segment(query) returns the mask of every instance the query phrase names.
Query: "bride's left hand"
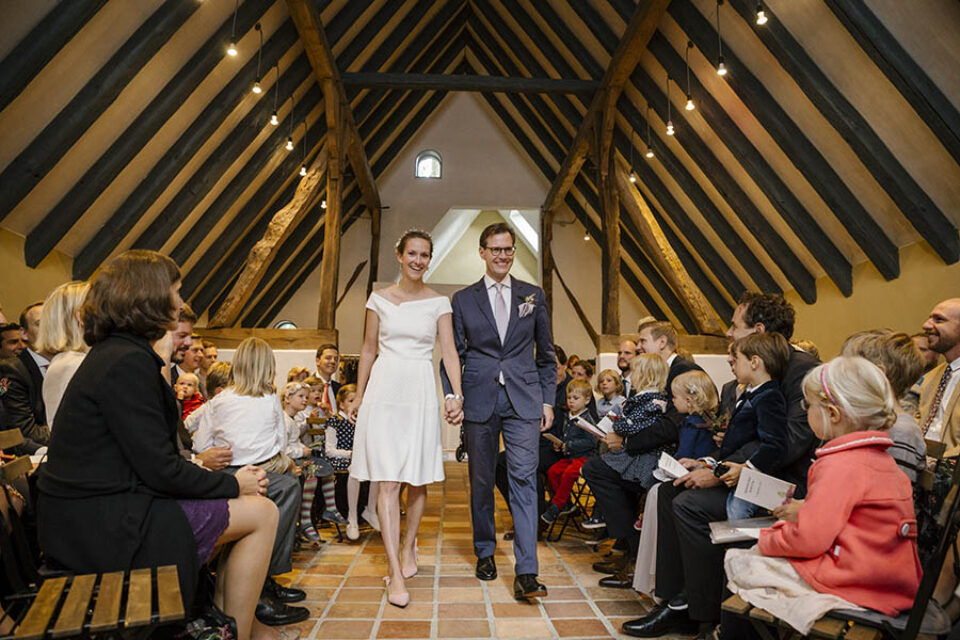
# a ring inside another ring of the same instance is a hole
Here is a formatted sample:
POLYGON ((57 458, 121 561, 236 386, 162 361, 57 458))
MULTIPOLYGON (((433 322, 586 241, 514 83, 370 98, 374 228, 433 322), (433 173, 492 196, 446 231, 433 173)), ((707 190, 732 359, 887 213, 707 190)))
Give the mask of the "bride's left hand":
POLYGON ((462 399, 452 397, 445 399, 444 404, 445 418, 448 423, 455 426, 460 424, 463 420, 462 399))

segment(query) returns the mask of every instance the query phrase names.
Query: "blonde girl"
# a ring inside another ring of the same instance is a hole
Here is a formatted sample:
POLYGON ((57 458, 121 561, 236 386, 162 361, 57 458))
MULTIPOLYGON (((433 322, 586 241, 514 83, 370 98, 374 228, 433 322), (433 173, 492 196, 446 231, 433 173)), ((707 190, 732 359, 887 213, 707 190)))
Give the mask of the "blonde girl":
POLYGON ((596 401, 598 415, 604 416, 616 407, 622 405, 626 399, 622 392, 624 392, 623 381, 619 373, 612 369, 607 369, 600 372, 597 377, 596 391, 599 395, 596 401))
POLYGON ((301 430, 295 416, 306 407, 309 388, 299 382, 288 382, 282 390, 281 398, 284 414, 286 437, 285 453, 295 464, 294 474, 305 475, 302 494, 299 534, 308 541, 318 543, 321 539, 312 522, 312 509, 316 495, 317 479, 321 478, 321 485, 325 508, 321 519, 343 525, 346 520, 336 511, 334 473, 333 468, 327 461, 313 458, 311 448, 302 444, 300 440, 301 430))

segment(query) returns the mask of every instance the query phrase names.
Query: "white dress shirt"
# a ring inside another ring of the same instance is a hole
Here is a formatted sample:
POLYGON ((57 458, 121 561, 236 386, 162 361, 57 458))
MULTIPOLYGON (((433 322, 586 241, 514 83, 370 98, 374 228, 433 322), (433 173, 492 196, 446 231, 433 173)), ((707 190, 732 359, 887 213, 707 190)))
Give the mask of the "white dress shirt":
POLYGON ((51 362, 36 352, 32 349, 28 348, 27 350, 29 354, 35 362, 40 370, 44 379, 46 376, 47 370, 51 362))
MULTIPOLYGON (((942 398, 936 414, 927 431, 925 438, 937 441, 942 440, 942 430, 945 410, 949 405, 951 399, 957 388, 958 382, 960 382, 960 357, 947 364, 952 371, 951 377, 947 384, 942 398)), ((936 384, 939 385, 939 379, 936 384)), ((935 385, 934 392, 937 388, 935 385)))
POLYGON ((230 386, 207 403, 193 440, 194 451, 200 453, 212 447, 221 446, 231 447, 232 456, 231 467, 263 462, 271 458, 282 450, 286 442, 286 430, 283 411, 278 398, 275 394, 258 397, 239 395, 230 386))

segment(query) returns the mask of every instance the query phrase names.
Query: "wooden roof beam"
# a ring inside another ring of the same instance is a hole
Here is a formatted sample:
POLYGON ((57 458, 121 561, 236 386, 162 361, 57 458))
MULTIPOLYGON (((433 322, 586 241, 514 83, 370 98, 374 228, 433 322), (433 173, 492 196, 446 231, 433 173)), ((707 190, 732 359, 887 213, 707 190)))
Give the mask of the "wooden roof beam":
POLYGON ((343 80, 345 85, 367 88, 379 88, 409 90, 433 90, 502 93, 554 93, 569 94, 595 91, 599 86, 598 82, 587 80, 498 76, 492 75, 458 75, 402 73, 357 73, 344 73, 343 80))
POLYGON ((371 210, 380 208, 381 204, 375 181, 363 147, 363 143, 352 116, 334 56, 322 26, 322 21, 314 3, 310 0, 286 0, 289 12, 298 32, 316 76, 321 85, 330 80, 330 84, 338 99, 345 129, 346 154, 352 166, 366 206, 371 210))
POLYGON ((615 107, 616 102, 667 8, 670 0, 640 0, 601 81, 601 85, 594 98, 542 206, 543 211, 554 209, 565 197, 582 165, 590 146, 591 130, 596 124, 598 114, 602 123, 611 119, 604 114, 615 107))

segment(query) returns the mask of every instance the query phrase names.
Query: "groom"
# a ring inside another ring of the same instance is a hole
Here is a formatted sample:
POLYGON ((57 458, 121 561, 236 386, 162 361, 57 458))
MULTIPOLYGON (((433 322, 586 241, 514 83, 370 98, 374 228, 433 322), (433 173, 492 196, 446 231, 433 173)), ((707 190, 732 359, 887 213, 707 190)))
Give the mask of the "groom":
MULTIPOLYGON (((556 378, 556 364, 544 291, 538 287, 512 278, 509 274, 515 255, 515 233, 506 223, 488 225, 481 234, 479 252, 486 265, 486 274, 479 282, 456 293, 452 298, 454 335, 462 366, 464 428, 469 464, 474 547, 477 557, 476 576, 483 581, 498 577, 493 555, 497 543, 494 516, 494 476, 501 432, 504 440, 509 478, 509 499, 515 530, 514 548, 516 557, 514 593, 517 600, 546 596, 548 590, 538 581, 536 481, 540 433, 552 425, 556 378)), ((445 372, 440 370, 446 397, 453 397, 445 372)))

